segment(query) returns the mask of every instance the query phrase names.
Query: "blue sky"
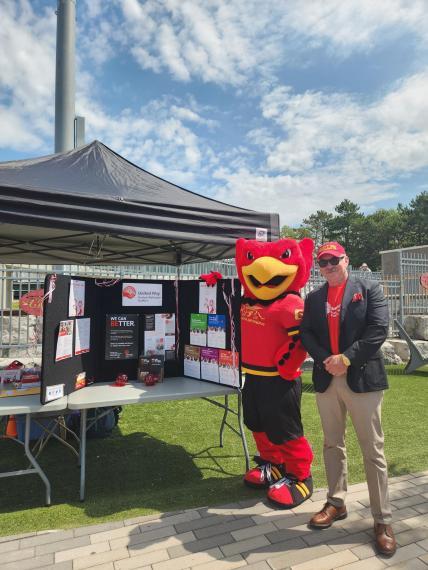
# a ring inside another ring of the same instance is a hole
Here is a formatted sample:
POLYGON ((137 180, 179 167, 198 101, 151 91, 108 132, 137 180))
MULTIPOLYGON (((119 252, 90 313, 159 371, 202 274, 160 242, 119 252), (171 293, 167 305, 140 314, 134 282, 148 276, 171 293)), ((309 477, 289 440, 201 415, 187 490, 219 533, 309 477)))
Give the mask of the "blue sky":
MULTIPOLYGON (((280 213, 282 224, 299 225, 304 217, 320 209, 331 211, 344 197, 358 203, 365 213, 407 202, 428 187, 428 9, 427 0, 125 0, 76 0, 77 24, 77 76, 76 113, 86 118, 86 141, 98 139, 143 168, 198 193, 244 207, 280 213)), ((0 162, 53 153, 56 0, 0 0, 0 162)))

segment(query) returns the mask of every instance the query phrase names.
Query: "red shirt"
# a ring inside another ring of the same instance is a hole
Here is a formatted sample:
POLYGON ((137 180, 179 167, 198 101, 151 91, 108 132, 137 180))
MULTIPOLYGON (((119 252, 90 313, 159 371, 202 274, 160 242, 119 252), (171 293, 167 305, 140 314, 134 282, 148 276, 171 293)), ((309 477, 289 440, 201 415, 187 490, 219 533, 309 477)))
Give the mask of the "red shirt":
POLYGON ((341 285, 333 287, 331 286, 328 287, 328 292, 326 308, 326 312, 329 331, 331 351, 333 355, 340 354, 339 344, 340 322, 341 305, 347 280, 345 280, 341 285))

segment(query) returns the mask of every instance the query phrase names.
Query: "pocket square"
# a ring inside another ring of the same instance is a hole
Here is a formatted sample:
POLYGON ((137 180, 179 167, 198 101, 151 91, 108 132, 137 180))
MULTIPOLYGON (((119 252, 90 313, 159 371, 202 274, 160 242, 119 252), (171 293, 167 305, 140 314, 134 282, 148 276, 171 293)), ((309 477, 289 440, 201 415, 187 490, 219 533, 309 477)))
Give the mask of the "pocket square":
POLYGON ((360 293, 356 293, 353 295, 352 302, 357 302, 363 300, 363 296, 362 293, 358 292, 360 293))

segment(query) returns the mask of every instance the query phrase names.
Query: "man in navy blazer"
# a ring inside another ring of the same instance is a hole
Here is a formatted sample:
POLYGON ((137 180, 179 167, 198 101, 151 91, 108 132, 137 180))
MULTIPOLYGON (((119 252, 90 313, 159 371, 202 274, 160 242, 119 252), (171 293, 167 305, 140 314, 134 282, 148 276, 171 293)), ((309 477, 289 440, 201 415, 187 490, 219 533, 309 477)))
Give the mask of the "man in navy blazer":
POLYGON ((396 551, 396 542, 391 526, 391 509, 388 493, 388 477, 384 449, 384 437, 381 424, 381 405, 383 397, 383 390, 389 387, 380 349, 387 336, 389 321, 387 303, 378 283, 365 278, 348 276, 349 259, 343 247, 338 242, 329 242, 318 248, 317 259, 321 273, 326 280, 325 284, 307 295, 302 323, 300 328, 302 343, 314 360, 313 380, 324 436, 324 460, 328 484, 327 501, 322 510, 314 515, 309 524, 315 528, 328 528, 336 520, 346 518, 347 464, 345 441, 346 419, 348 412, 352 420, 363 455, 372 513, 374 520, 375 542, 378 552, 389 557, 396 551))

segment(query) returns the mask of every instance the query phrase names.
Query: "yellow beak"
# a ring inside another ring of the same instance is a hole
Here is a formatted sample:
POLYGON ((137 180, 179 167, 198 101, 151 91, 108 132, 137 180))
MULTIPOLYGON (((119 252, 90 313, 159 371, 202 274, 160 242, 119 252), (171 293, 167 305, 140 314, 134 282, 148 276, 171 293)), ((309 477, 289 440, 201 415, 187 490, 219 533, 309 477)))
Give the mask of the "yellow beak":
POLYGON ((258 298, 262 300, 270 300, 274 299, 286 291, 292 283, 297 273, 298 269, 298 265, 288 265, 275 258, 266 256, 257 259, 250 265, 242 267, 242 271, 245 282, 249 290, 258 298))

